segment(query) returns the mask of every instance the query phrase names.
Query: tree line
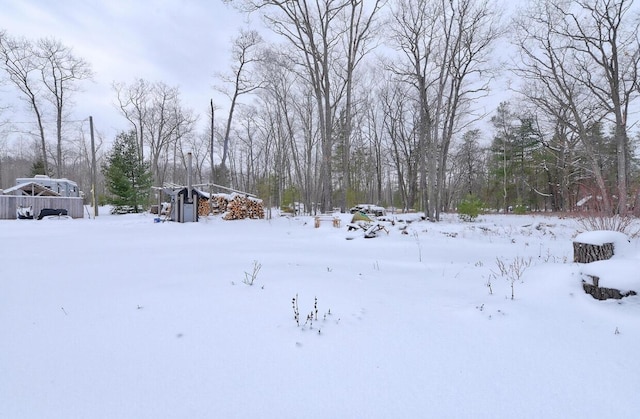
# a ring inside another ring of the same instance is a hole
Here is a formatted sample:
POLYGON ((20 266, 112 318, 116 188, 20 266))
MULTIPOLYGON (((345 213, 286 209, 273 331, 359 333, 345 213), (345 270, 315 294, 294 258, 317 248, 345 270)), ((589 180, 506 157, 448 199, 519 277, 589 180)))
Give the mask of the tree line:
MULTIPOLYGON (((147 167, 152 184, 186 183, 186 153, 192 152, 196 183, 213 183, 257 194, 271 206, 287 206, 297 202, 321 212, 365 202, 407 210, 418 210, 434 221, 470 196, 499 211, 571 211, 587 209, 612 214, 625 214, 637 208, 639 183, 633 120, 640 87, 637 80, 640 57, 639 19, 633 0, 530 0, 506 22, 499 3, 487 0, 308 0, 229 0, 239 11, 260 15, 272 34, 267 42, 256 30, 240 30, 229 47, 230 64, 225 73, 216 75, 218 91, 224 94, 224 104, 211 102, 209 115, 197 115, 182 102, 179 89, 158 81, 113 82, 114 99, 131 130, 120 134, 136 146, 127 148, 147 167), (491 94, 493 80, 513 77, 509 98, 487 114, 481 106, 491 94), (198 118, 209 121, 203 129, 197 124, 198 118)), ((17 39, 0 31, 0 56, 7 86, 14 87, 31 111, 38 128, 21 136, 19 148, 0 141, 0 183, 6 187, 12 170, 36 171, 74 178, 86 186, 90 167, 84 130, 65 131, 65 114, 80 83, 92 76, 91 66, 58 41, 17 39), (41 122, 43 113, 56 116, 53 129, 41 122)), ((99 158, 107 167, 115 152, 102 144, 115 139, 99 140, 99 158)), ((101 191, 107 195, 106 183, 101 176, 101 191)))

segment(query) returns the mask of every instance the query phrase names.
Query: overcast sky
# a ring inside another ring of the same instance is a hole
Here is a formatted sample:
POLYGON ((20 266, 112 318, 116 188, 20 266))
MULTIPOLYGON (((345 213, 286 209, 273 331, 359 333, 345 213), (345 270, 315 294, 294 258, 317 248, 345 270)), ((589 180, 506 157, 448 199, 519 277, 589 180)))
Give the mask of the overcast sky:
MULTIPOLYGON (((247 17, 219 0, 0 0, 0 29, 4 29, 13 37, 26 37, 32 40, 44 37, 53 37, 72 48, 75 54, 89 62, 95 74, 94 80, 83 82, 84 91, 76 93, 74 100, 73 118, 80 120, 93 116, 96 129, 110 142, 118 132, 129 128, 125 119, 121 117, 115 103, 115 95, 112 87, 113 81, 129 83, 140 78, 153 82, 160 81, 180 88, 183 105, 200 115, 201 127, 208 122, 209 101, 213 98, 222 116, 227 110, 228 100, 214 89, 215 73, 228 71, 231 40, 237 36, 241 28, 263 28, 259 18, 255 15, 250 22, 247 17)), ((493 112, 500 100, 508 99, 508 74, 492 83, 493 89, 490 99, 483 101, 480 112, 493 112)), ((8 95, 10 89, 5 85, 0 104, 16 100, 8 95)), ((506 10, 514 4, 509 0, 499 0, 506 10)), ((34 120, 29 112, 24 117, 13 115, 13 119, 34 120)), ((24 103, 18 103, 18 109, 24 109, 24 103)))
POLYGON ((83 119, 92 114, 96 128, 109 138, 128 126, 114 105, 115 96, 111 86, 114 81, 129 83, 138 78, 154 81, 162 81, 171 86, 179 86, 185 106, 206 117, 210 99, 218 96, 213 89, 215 73, 227 70, 230 42, 241 28, 256 22, 246 22, 246 17, 217 0, 0 0, 0 27, 15 37, 26 37, 33 40, 43 37, 53 37, 72 48, 75 54, 89 62, 95 74, 93 82, 83 82, 85 91, 75 94, 74 118, 83 119))

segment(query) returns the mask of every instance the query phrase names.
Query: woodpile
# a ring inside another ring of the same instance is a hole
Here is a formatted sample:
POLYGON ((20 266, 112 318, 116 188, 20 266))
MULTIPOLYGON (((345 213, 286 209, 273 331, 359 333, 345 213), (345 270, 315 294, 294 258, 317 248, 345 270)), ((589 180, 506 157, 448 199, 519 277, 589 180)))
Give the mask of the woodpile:
POLYGON ((200 198, 198 201, 198 217, 207 216, 211 213, 212 213, 209 202, 208 200, 204 198, 200 198))
POLYGON ((222 214, 226 212, 229 199, 231 199, 229 194, 214 194, 210 200, 205 197, 200 197, 198 205, 198 216, 204 216, 222 214))
POLYGON ((218 214, 225 213, 227 210, 228 204, 232 197, 231 195, 225 194, 214 194, 211 200, 212 202, 212 214, 218 214))
POLYGON ((202 217, 210 215, 216 215, 223 214, 223 219, 228 220, 232 220, 249 218, 254 219, 264 219, 265 213, 262 200, 244 195, 235 193, 231 194, 218 193, 211 196, 211 199, 201 195, 198 200, 198 215, 202 217))
POLYGON ((233 220, 249 218, 254 219, 261 219, 265 216, 262 200, 238 194, 232 194, 226 204, 226 212, 222 219, 229 220, 233 220))

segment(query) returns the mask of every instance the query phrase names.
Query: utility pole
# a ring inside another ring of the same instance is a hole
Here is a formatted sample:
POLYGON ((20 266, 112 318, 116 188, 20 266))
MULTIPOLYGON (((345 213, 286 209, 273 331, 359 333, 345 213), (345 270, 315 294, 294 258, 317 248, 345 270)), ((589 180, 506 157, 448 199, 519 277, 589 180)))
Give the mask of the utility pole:
POLYGON ((94 218, 99 215, 98 207, 96 178, 97 180, 96 160, 95 143, 94 136, 93 119, 91 115, 89 118, 90 129, 91 147, 92 160, 91 173, 91 182, 92 186, 91 190, 92 196, 92 203, 94 211, 94 218))
POLYGON ((210 183, 215 183, 214 166, 214 121, 215 111, 214 106, 213 99, 210 100, 211 112, 211 126, 210 149, 210 162, 211 166, 210 183))

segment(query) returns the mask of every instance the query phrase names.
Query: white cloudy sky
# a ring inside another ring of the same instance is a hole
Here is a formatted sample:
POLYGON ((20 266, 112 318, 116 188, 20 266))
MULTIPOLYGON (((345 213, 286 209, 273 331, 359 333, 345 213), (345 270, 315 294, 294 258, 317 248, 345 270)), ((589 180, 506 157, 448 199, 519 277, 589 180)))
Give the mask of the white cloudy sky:
MULTIPOLYGON (((218 0, 0 0, 0 29, 4 29, 12 36, 30 38, 53 37, 72 48, 75 53, 89 62, 95 73, 94 81, 84 83, 85 91, 76 95, 74 113, 75 119, 84 119, 92 115, 97 130, 109 141, 117 132, 128 128, 126 121, 119 114, 115 104, 115 96, 112 86, 113 81, 130 83, 139 77, 150 81, 161 81, 180 88, 184 105, 201 115, 201 121, 206 121, 212 97, 223 114, 226 110, 226 99, 214 90, 215 74, 228 69, 231 40, 236 37, 241 28, 263 28, 257 15, 251 19, 218 0)), ((500 101, 508 98, 508 75, 504 74, 502 79, 493 82, 493 93, 481 112, 492 112, 500 101)), ((0 102, 17 102, 9 96, 9 90, 5 86, 0 102)), ((507 10, 515 4, 510 0, 497 0, 507 10)))
POLYGON ((85 92, 77 94, 75 114, 80 119, 92 115, 97 129, 109 136, 126 127, 126 122, 120 118, 114 104, 115 99, 111 85, 115 81, 128 83, 138 78, 164 82, 172 86, 179 86, 182 93, 183 103, 197 113, 206 114, 210 99, 217 95, 212 87, 215 83, 214 73, 226 70, 230 40, 236 36, 240 28, 257 23, 247 22, 245 16, 217 0, 0 0, 0 29, 5 29, 9 35, 29 38, 54 37, 73 49, 74 53, 90 63, 95 73, 94 82, 85 82, 85 92))

